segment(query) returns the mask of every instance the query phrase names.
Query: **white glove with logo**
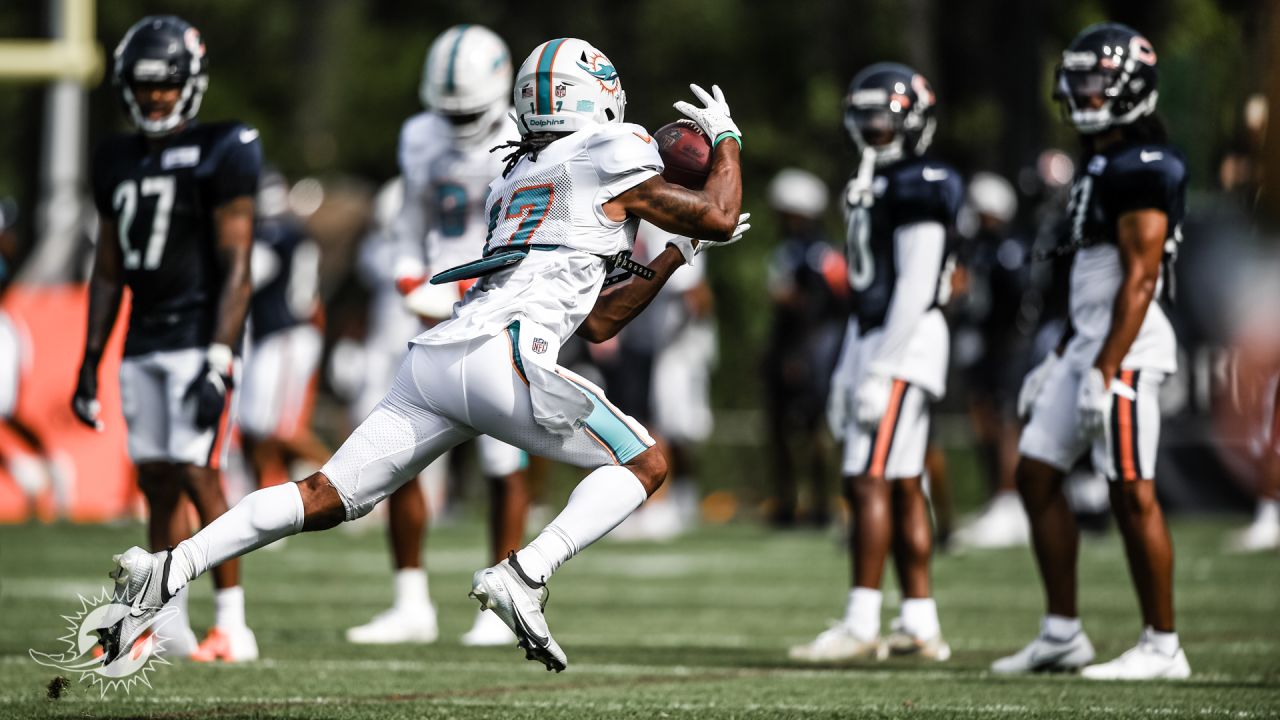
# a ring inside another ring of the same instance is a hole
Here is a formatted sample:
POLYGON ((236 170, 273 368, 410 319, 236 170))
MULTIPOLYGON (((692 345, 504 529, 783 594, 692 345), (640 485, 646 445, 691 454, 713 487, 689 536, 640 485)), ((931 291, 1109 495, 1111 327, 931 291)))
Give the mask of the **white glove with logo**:
POLYGON ((854 399, 855 419, 860 426, 867 429, 875 428, 881 421, 888 407, 893 384, 892 378, 871 372, 861 383, 858 387, 854 399))
POLYGON ((737 224, 730 239, 723 241, 714 241, 702 239, 695 240, 682 236, 675 236, 668 240, 667 244, 676 248, 680 251, 685 260, 686 264, 692 264, 694 257, 708 249, 716 247, 721 247, 733 244, 741 240, 743 236, 752 226, 746 221, 750 219, 750 213, 743 213, 739 216, 737 224))
POLYGON ((694 95, 706 107, 698 108, 685 101, 677 101, 673 106, 676 110, 693 120, 712 140, 713 147, 726 138, 733 138, 742 147, 742 139, 740 130, 731 118, 731 112, 719 87, 713 84, 711 95, 696 84, 691 84, 690 88, 694 95))
POLYGON ((1090 368, 1082 380, 1078 391, 1077 404, 1079 431, 1082 438, 1089 439, 1102 433, 1110 413, 1113 400, 1111 391, 1105 378, 1098 368, 1090 368))
POLYGON ((1016 409, 1018 418, 1025 423, 1030 417, 1033 406, 1043 387, 1050 373, 1059 360, 1059 356, 1054 352, 1050 352, 1044 359, 1027 374, 1022 383, 1017 398, 1016 409))

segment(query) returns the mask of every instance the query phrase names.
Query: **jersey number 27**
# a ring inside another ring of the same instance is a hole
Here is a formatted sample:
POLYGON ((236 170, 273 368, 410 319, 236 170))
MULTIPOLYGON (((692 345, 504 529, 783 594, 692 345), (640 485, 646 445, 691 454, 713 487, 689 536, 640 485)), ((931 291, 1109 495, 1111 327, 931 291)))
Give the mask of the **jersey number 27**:
POLYGON ((172 175, 145 177, 140 183, 127 179, 118 185, 113 196, 113 205, 119 219, 119 238, 123 252, 123 267, 130 270, 140 268, 152 271, 160 266, 167 240, 170 218, 174 202, 176 181, 172 175), (131 234, 137 215, 139 195, 158 197, 150 225, 150 232, 143 248, 132 243, 131 234))

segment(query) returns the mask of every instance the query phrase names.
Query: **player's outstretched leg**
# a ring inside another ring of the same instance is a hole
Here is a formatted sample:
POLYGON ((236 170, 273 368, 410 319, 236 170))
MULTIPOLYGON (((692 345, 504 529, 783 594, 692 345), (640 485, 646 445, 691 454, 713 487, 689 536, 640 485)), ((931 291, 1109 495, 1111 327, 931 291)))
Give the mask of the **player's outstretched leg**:
POLYGON ((667 471, 666 460, 656 448, 650 447, 624 465, 599 467, 580 482, 571 495, 565 508, 530 544, 500 563, 475 572, 471 594, 484 608, 493 611, 515 634, 528 659, 540 661, 550 670, 563 671, 567 665, 566 655, 552 637, 543 612, 548 596, 546 582, 563 563, 608 533, 641 505, 664 481, 667 471))

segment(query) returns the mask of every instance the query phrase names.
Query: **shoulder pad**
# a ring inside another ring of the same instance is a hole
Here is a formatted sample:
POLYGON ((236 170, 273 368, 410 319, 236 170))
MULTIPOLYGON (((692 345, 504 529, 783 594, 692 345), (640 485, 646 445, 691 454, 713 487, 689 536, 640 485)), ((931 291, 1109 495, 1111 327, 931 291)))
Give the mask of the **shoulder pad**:
POLYGON ((1106 174, 1116 178, 1132 177, 1140 181, 1152 181, 1159 177, 1162 182, 1178 184, 1184 179, 1186 172, 1185 161, 1180 152, 1171 147, 1163 145, 1141 145, 1126 150, 1112 157, 1106 168, 1106 174))
POLYGON ((899 224, 931 220, 940 222, 947 226, 953 225, 964 196, 964 183, 958 172, 948 164, 922 158, 917 161, 902 165, 889 173, 889 183, 882 198, 876 201, 891 203, 894 216, 899 224))
POLYGON ((638 170, 650 170, 661 173, 664 166, 652 138, 642 126, 629 123, 603 125, 587 140, 586 149, 596 169, 604 176, 625 175, 638 170))
POLYGON ((1170 211, 1181 206, 1186 180, 1186 165, 1181 153, 1171 147, 1163 145, 1140 145, 1125 150, 1111 157, 1102 179, 1102 189, 1111 208, 1118 214, 1125 211, 1149 208, 1170 211))

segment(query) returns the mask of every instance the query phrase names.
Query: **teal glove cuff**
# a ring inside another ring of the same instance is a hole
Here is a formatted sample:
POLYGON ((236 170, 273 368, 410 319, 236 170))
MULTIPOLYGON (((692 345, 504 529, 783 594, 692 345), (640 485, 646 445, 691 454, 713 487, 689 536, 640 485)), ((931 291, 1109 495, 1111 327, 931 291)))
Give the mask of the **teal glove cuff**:
POLYGON ((725 131, 718 135, 713 142, 713 148, 719 144, 722 141, 726 139, 733 139, 738 143, 741 150, 744 146, 741 136, 734 132, 730 131, 725 131))

